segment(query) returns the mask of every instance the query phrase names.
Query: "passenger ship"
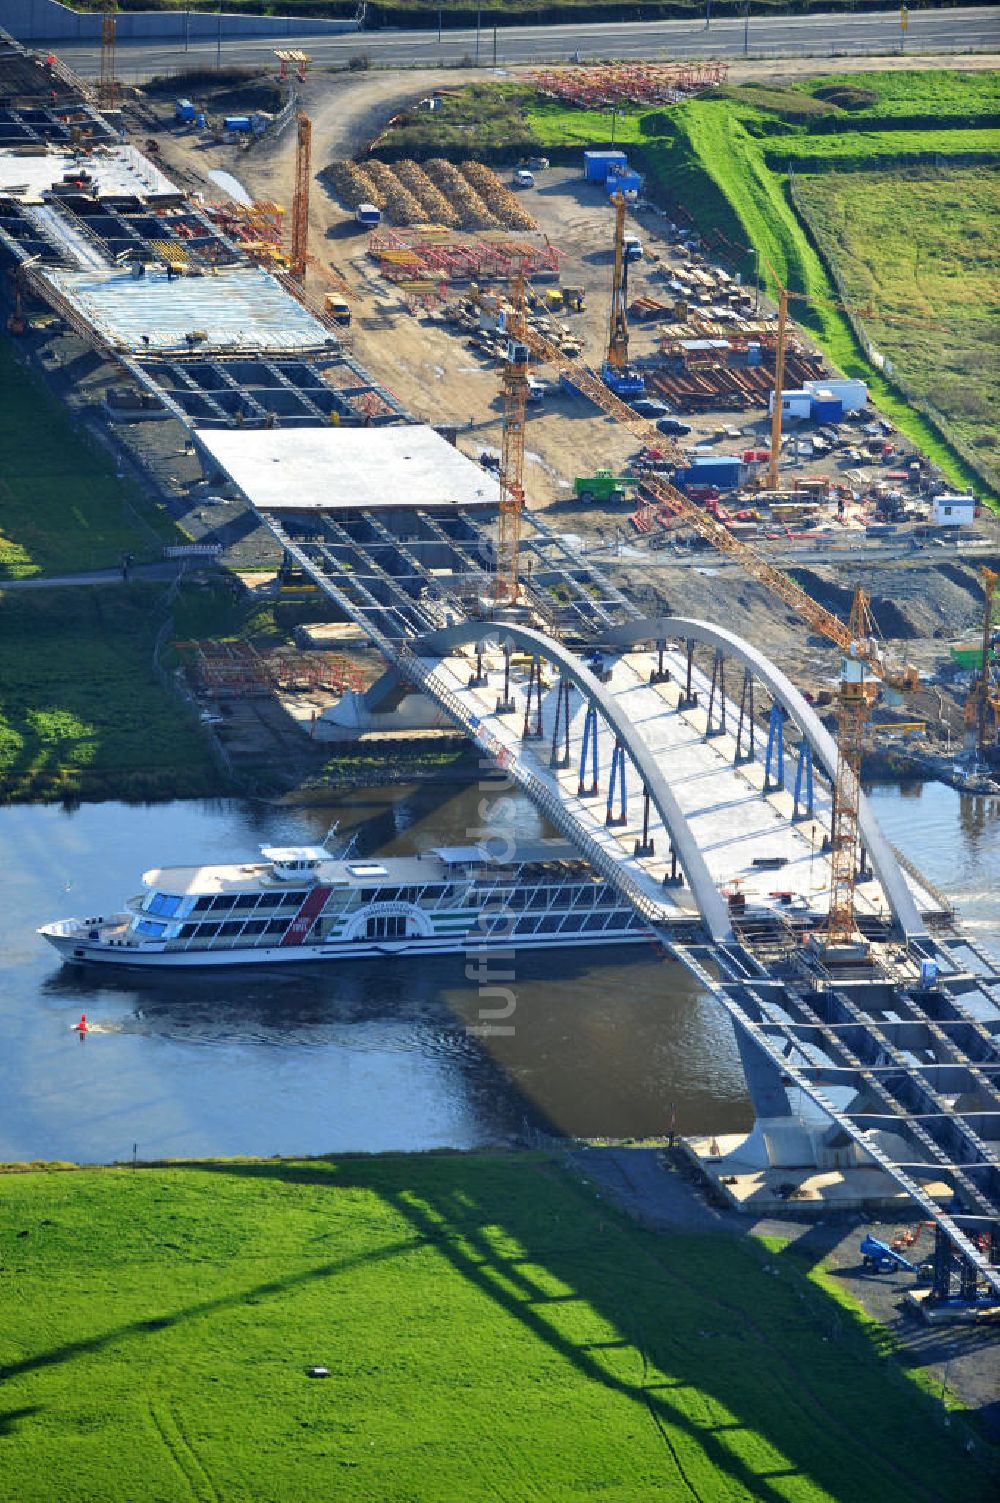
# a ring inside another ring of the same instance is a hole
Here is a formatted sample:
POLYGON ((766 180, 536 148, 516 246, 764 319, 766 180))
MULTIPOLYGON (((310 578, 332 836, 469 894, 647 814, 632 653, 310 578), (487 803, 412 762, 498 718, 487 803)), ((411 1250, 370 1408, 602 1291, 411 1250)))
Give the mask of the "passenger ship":
POLYGON ((128 900, 125 911, 105 916, 64 919, 44 925, 37 931, 69 962, 158 969, 268 964, 394 955, 472 953, 647 941, 651 930, 619 893, 561 840, 541 840, 504 860, 477 846, 433 849, 416 856, 364 860, 334 857, 324 846, 262 847, 260 861, 241 865, 179 866, 153 869, 143 874, 144 892, 128 900))

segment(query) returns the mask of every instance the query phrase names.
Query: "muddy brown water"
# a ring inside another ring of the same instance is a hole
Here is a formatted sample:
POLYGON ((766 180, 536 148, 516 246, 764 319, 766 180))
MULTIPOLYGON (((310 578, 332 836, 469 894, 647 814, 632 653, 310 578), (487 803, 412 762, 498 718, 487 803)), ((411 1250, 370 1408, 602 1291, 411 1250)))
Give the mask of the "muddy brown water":
MULTIPOLYGON (((261 843, 321 840, 332 820, 340 819, 339 840, 358 834, 356 853, 398 852, 478 838, 481 798, 489 808, 496 792, 427 786, 350 792, 321 807, 285 808, 240 801, 187 802, 152 806, 14 807, 0 812, 0 1161, 60 1158, 88 1162, 144 1157, 405 1149, 530 1141, 537 1132, 619 1137, 664 1133, 673 1117, 680 1132, 735 1131, 750 1125, 750 1111, 728 1021, 683 970, 644 947, 557 952, 515 958, 513 1035, 487 1038, 470 1033, 484 1004, 463 956, 350 962, 155 978, 145 975, 105 977, 63 966, 34 929, 48 919, 115 908, 139 887, 140 872, 154 865, 252 858, 261 843), (82 1041, 71 1030, 81 1011, 100 1029, 82 1041)), ((932 784, 874 790, 875 803, 889 834, 958 904, 974 931, 1000 945, 1000 800, 962 798, 949 788, 932 784)), ((533 808, 517 798, 501 816, 525 839, 544 832, 533 808)))

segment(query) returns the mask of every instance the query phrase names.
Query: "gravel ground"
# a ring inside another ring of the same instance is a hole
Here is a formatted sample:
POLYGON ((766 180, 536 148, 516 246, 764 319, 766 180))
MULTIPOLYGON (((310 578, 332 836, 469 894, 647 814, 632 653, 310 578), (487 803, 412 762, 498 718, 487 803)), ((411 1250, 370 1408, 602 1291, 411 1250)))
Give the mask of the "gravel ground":
MULTIPOLYGON (((568 1156, 570 1167, 633 1218, 655 1231, 785 1238, 794 1243, 796 1250, 823 1266, 867 1312, 891 1330, 898 1344, 898 1359, 904 1368, 926 1374, 934 1385, 946 1384, 963 1402, 991 1443, 1000 1446, 1000 1327, 933 1327, 923 1324, 904 1304, 905 1293, 914 1283, 910 1273, 875 1275, 863 1270, 857 1246, 867 1230, 889 1242, 905 1223, 871 1221, 854 1212, 815 1220, 788 1215, 755 1220, 713 1203, 713 1198, 680 1155, 650 1148, 598 1147, 573 1150, 568 1156)), ((925 1230, 915 1252, 929 1254, 933 1245, 932 1233, 925 1230)))

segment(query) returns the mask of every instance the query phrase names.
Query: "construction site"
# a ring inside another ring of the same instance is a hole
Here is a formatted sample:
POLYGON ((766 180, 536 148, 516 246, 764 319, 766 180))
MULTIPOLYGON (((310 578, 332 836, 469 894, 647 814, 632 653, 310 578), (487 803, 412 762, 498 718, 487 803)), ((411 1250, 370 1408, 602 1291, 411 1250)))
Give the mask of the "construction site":
MULTIPOLYGON (((296 604, 267 643, 162 625, 156 649, 173 655, 159 677, 212 742, 238 789, 241 756, 259 769, 269 739, 283 793, 303 782, 293 748, 350 748, 362 764, 417 738, 458 740, 574 848, 574 867, 622 895, 656 958, 674 961, 732 1030, 755 1122, 750 1134, 688 1137, 682 1152, 714 1203, 773 1214, 792 1196, 807 1210, 920 1216, 935 1241, 927 1260, 871 1238, 863 1256, 924 1280, 909 1302, 929 1321, 995 1321, 1000 1284, 998 963, 947 897, 887 837, 863 784, 868 773, 940 779, 989 801, 1000 795, 1000 525, 978 496, 958 489, 871 403, 866 382, 834 368, 793 316, 796 296, 759 265, 751 286, 651 195, 625 150, 598 142, 568 162, 381 161, 371 150, 396 103, 342 95, 302 52, 276 51, 268 73, 285 103, 258 126, 229 79, 222 113, 208 88, 194 100, 119 87, 112 4, 107 5, 97 89, 0 35, 0 255, 6 328, 20 353, 158 500, 186 539, 159 551, 170 589, 223 587, 242 602, 296 604)), ((660 105, 721 83, 718 68, 611 68, 554 71, 534 80, 559 101, 634 98, 660 105)), ((483 853, 442 847, 444 903, 483 853)), ((328 852, 307 846, 273 852, 308 887, 328 852)), ((380 941, 407 938, 406 888, 390 890, 380 941)), ((301 946, 332 887, 306 891, 295 937, 275 943, 301 946)), ((432 72, 413 91, 417 108, 436 96, 432 72)), ((548 911, 532 933, 556 939, 548 911)))
MULTIPOLYGON (((730 541, 750 544, 779 569, 791 567, 821 603, 843 610, 851 579, 865 583, 881 633, 902 639, 922 677, 904 729, 885 738, 891 768, 970 779, 987 777, 998 706, 968 664, 983 629, 977 599, 997 557, 995 518, 955 497, 939 474, 867 404, 863 383, 843 381, 789 317, 791 295, 775 303, 706 253, 694 226, 673 222, 646 196, 624 150, 583 152, 575 169, 534 163, 505 176, 472 161, 383 162, 363 148, 346 160, 335 152, 353 128, 339 113, 336 84, 309 75, 307 55, 275 55, 275 86, 315 92, 317 110, 247 143, 242 117, 214 114, 212 102, 117 96, 108 116, 108 79, 93 98, 72 89, 55 64, 7 48, 6 106, 0 119, 0 242, 7 252, 10 325, 55 371, 82 340, 93 365, 69 400, 98 408, 168 501, 195 543, 237 569, 279 573, 283 552, 253 510, 254 490, 218 447, 233 428, 241 455, 253 430, 281 431, 281 485, 267 489, 277 507, 297 457, 322 438, 324 447, 293 483, 344 453, 345 500, 365 468, 344 451, 348 428, 428 424, 441 433, 431 470, 463 454, 483 498, 496 501, 506 438, 503 388, 515 283, 529 360, 520 458, 526 579, 538 579, 549 620, 572 618, 582 641, 593 613, 583 600, 618 589, 645 606, 730 610, 734 596, 776 656, 822 704, 836 663, 768 608, 767 596, 736 566, 730 541), (589 561, 610 585, 580 584, 589 561), (943 525, 952 508, 962 527, 943 525)), ((582 107, 613 98, 665 103, 723 80, 720 71, 612 67, 535 75, 543 92, 582 107)), ((424 595, 446 597, 440 580, 470 565, 442 552, 424 595)), ((465 516, 466 548, 488 556, 491 528, 465 516)))

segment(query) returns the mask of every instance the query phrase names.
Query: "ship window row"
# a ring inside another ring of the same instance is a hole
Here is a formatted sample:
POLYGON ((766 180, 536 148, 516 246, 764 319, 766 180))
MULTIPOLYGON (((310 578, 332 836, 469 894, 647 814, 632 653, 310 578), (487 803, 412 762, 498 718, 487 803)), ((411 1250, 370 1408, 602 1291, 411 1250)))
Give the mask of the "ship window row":
POLYGON ((267 935, 282 935, 287 930, 289 922, 287 916, 270 919, 231 920, 222 922, 205 922, 183 926, 179 937, 188 940, 208 941, 217 938, 229 938, 241 935, 245 937, 267 935))
POLYGON ((561 886, 546 885, 530 888, 480 888, 473 893, 471 901, 479 906, 498 905, 514 910, 557 906, 564 907, 626 907, 620 895, 609 885, 586 884, 579 886, 561 886))
POLYGON ((645 921, 635 912, 617 914, 605 911, 592 912, 548 913, 542 915, 526 914, 517 918, 511 929, 509 920, 500 914, 490 923, 480 921, 482 932, 508 934, 512 937, 551 933, 567 934, 629 930, 637 931, 646 928, 645 921))
MULTIPOLYGON (((424 886, 382 887, 332 892, 325 907, 329 910, 340 908, 356 907, 367 902, 401 902, 415 904, 421 901, 445 901, 462 890, 452 884, 429 884, 424 886)), ((303 891, 267 892, 260 893, 204 895, 197 898, 191 910, 194 914, 229 912, 248 912, 257 908, 289 910, 299 908, 308 894, 303 891)), ((172 916, 181 899, 165 899, 175 905, 168 909, 148 904, 148 911, 172 916)))
POLYGON ((206 895, 198 898, 193 906, 192 913, 232 911, 248 911, 260 906, 268 908, 298 909, 308 894, 303 891, 286 891, 271 893, 224 894, 213 896, 206 895))

